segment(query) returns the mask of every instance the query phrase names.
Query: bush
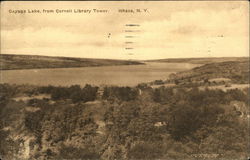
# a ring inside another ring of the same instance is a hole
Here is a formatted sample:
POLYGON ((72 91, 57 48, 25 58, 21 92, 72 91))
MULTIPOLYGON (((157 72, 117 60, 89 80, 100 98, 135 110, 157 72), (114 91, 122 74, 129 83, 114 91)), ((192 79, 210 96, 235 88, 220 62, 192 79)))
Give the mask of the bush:
POLYGON ((51 91, 51 98, 54 100, 59 100, 63 99, 63 100, 67 99, 71 99, 73 103, 82 102, 94 101, 96 98, 97 93, 98 89, 98 87, 92 87, 92 86, 87 84, 84 88, 82 88, 78 85, 73 85, 67 88, 68 87, 54 87, 51 91))
POLYGON ((114 99, 114 98, 118 99, 122 101, 128 101, 135 100, 137 98, 138 94, 138 89, 129 87, 105 87, 104 90, 103 97, 101 98, 106 99, 114 99))
POLYGON ((63 146, 60 150, 59 152, 58 159, 96 159, 94 160, 99 159, 100 155, 97 153, 91 151, 86 148, 77 148, 70 146, 63 146))
POLYGON ((163 153, 162 152, 161 146, 157 144, 155 144, 152 142, 142 142, 140 143, 134 145, 136 146, 134 146, 129 150, 128 154, 128 158, 131 159, 156 159, 161 158, 161 157, 163 153))
POLYGON ((36 112, 31 112, 27 113, 25 119, 24 123, 26 128, 36 135, 37 139, 37 143, 39 144, 41 143, 42 127, 43 120, 44 114, 42 111, 38 111, 36 112))
POLYGON ((221 108, 217 106, 203 106, 197 107, 191 106, 187 104, 182 104, 184 105, 180 105, 172 106, 170 111, 169 116, 170 117, 168 129, 172 137, 176 140, 182 140, 191 135, 203 126, 207 127, 216 125, 216 122, 218 115, 224 113, 224 109, 221 108))

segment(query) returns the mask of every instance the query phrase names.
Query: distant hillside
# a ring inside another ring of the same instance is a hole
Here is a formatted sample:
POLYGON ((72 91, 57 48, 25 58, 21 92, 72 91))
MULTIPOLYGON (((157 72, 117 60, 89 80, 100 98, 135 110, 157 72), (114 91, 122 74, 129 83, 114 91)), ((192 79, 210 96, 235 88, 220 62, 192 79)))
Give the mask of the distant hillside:
POLYGON ((16 55, 4 54, 0 54, 0 63, 1 65, 0 70, 24 69, 55 68, 63 68, 80 67, 101 66, 122 65, 135 65, 144 64, 136 61, 121 60, 101 59, 80 58, 62 57, 57 57, 30 55, 16 55))
POLYGON ((206 64, 202 66, 191 69, 193 70, 181 72, 174 74, 173 74, 169 77, 173 80, 176 80, 180 82, 185 82, 202 81, 215 78, 226 78, 230 79, 235 83, 249 83, 249 62, 250 61, 247 60, 243 61, 231 61, 215 63, 206 64))
POLYGON ((173 58, 165 59, 151 60, 147 61, 150 62, 158 62, 175 63, 187 63, 200 64, 204 64, 220 62, 231 61, 244 61, 248 60, 248 57, 219 57, 215 58, 173 58))

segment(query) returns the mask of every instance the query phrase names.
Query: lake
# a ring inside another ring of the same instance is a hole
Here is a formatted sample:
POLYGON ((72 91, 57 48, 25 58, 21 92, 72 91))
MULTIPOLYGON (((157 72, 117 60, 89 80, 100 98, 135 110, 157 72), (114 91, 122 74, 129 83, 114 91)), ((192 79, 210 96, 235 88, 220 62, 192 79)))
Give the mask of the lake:
POLYGON ((68 86, 73 84, 86 85, 84 84, 101 85, 109 85, 130 86, 134 86, 140 83, 146 82, 150 82, 156 80, 162 79, 163 80, 167 79, 169 74, 181 71, 190 69, 199 65, 195 64, 183 63, 159 63, 151 62, 144 65, 132 65, 112 66, 92 67, 70 68, 43 69, 35 69, 13 70, 7 70, 1 71, 1 83, 20 84, 46 85, 53 85, 57 86, 59 85, 64 86, 68 86))

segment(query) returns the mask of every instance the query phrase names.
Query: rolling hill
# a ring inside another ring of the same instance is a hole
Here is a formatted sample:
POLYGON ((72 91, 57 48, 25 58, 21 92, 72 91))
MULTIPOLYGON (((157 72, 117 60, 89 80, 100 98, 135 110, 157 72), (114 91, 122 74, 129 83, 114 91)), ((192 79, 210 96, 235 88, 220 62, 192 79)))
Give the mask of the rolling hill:
POLYGON ((248 60, 248 57, 213 57, 211 58, 175 58, 163 59, 149 60, 146 62, 155 62, 172 63, 185 63, 202 64, 215 63, 219 62, 234 61, 244 61, 248 60))
POLYGON ((212 63, 206 64, 199 67, 196 67, 188 71, 178 72, 180 73, 172 74, 169 79, 180 81, 178 82, 186 82, 201 81, 218 78, 226 78, 231 80, 235 83, 249 83, 249 63, 248 59, 243 61, 231 61, 212 63))
POLYGON ((1 65, 0 70, 4 70, 25 69, 32 69, 53 68, 65 68, 82 67, 103 66, 124 65, 138 65, 143 64, 143 63, 135 61, 125 60, 121 60, 103 59, 99 59, 81 58, 61 57, 40 56, 34 55, 18 55, 4 54, 0 54, 0 63, 1 65))

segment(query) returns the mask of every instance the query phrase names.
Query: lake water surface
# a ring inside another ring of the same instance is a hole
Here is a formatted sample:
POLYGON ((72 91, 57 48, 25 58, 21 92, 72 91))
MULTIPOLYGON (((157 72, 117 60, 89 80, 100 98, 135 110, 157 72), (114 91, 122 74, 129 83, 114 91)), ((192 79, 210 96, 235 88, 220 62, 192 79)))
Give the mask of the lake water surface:
POLYGON ((20 84, 46 85, 57 85, 66 86, 74 84, 85 85, 85 84, 100 85, 109 85, 130 86, 134 86, 139 83, 148 82, 161 79, 163 80, 167 78, 169 74, 181 71, 190 69, 199 65, 195 64, 181 63, 155 63, 151 62, 144 65, 132 65, 112 66, 92 67, 70 68, 44 69, 35 69, 13 70, 9 70, 1 71, 1 83, 20 84))

